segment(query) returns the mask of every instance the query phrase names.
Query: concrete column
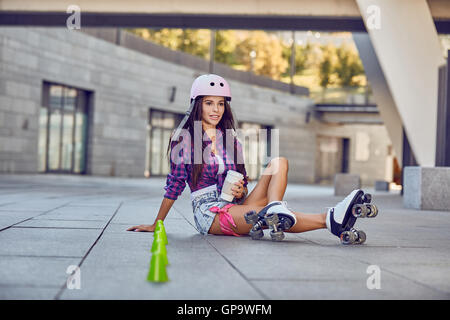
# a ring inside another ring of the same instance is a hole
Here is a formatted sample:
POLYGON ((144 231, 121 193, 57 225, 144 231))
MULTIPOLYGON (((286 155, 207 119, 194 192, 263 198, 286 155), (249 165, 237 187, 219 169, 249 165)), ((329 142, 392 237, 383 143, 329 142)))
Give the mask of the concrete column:
MULTIPOLYGON (((402 155, 403 138, 402 121, 389 88, 375 52, 370 40, 369 34, 364 33, 354 33, 353 38, 363 64, 366 76, 372 89, 374 98, 381 117, 386 128, 390 139, 392 143, 395 154, 399 163, 402 163, 402 155)), ((392 175, 388 180, 392 180, 392 175)))
POLYGON ((419 165, 424 166, 435 166, 437 112, 438 68, 444 61, 434 23, 426 0, 357 0, 358 7, 364 20, 371 40, 410 143, 419 165))

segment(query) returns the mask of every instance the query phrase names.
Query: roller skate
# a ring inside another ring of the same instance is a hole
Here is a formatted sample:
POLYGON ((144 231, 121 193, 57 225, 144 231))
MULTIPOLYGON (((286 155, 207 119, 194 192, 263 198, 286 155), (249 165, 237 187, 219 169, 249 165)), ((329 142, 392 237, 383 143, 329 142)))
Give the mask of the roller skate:
POLYGON ((363 190, 359 189, 356 189, 334 207, 328 209, 327 213, 326 224, 329 231, 333 234, 340 238, 341 243, 346 245, 351 244, 363 244, 366 240, 366 235, 364 231, 353 228, 357 218, 374 218, 378 213, 377 207, 371 203, 371 194, 365 194, 363 190))
POLYGON ((270 234, 272 241, 280 241, 284 239, 284 231, 290 229, 297 221, 294 213, 293 213, 287 208, 286 201, 273 201, 266 205, 258 214, 255 210, 250 211, 245 214, 245 219, 247 223, 253 225, 249 233, 253 240, 261 239, 264 235, 263 228, 267 227, 271 229, 270 234))

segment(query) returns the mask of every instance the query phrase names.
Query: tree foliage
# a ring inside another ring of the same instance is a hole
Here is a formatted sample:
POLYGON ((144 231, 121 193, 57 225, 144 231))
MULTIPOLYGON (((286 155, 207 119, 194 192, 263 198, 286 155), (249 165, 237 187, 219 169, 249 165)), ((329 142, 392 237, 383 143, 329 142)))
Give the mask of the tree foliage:
POLYGON ((365 73, 362 64, 362 63, 357 53, 348 46, 344 44, 336 49, 336 56, 338 63, 336 64, 335 71, 340 81, 340 86, 345 87, 355 86, 358 84, 354 79, 355 76, 365 73))
MULTIPOLYGON (((300 74, 307 68, 310 46, 301 46, 296 44, 294 47, 295 49, 295 74, 300 74)), ((284 74, 286 76, 290 74, 290 67, 292 51, 292 45, 282 43, 282 49, 283 47, 282 55, 284 59, 288 62, 289 66, 284 74)))
MULTIPOLYGON (((216 46, 214 56, 216 61, 243 70, 251 70, 256 74, 269 77, 278 80, 289 76, 292 50, 291 44, 287 43, 273 32, 259 31, 217 30, 215 37, 216 46), (249 54, 253 51, 257 54, 253 59, 249 54)), ((345 87, 358 85, 357 76, 364 74, 364 69, 355 48, 345 43, 339 46, 307 42, 303 45, 295 44, 295 75, 301 75, 305 72, 315 75, 316 83, 323 88, 333 85, 345 87)), ((128 29, 134 33, 143 38, 154 42, 174 50, 179 50, 205 59, 209 59, 211 31, 206 29, 128 29)))
POLYGON ((234 30, 216 30, 216 35, 215 42, 216 40, 215 57, 215 61, 221 63, 232 66, 240 63, 236 56, 235 51, 238 44, 236 37, 236 34, 234 30))
POLYGON ((319 72, 320 86, 324 88, 327 88, 332 82, 331 78, 336 66, 335 59, 333 59, 335 55, 336 51, 334 47, 330 45, 327 45, 322 47, 322 60, 319 64, 319 72))
POLYGON ((265 76, 278 80, 288 67, 288 62, 283 57, 283 48, 280 41, 273 35, 263 31, 250 31, 247 37, 240 41, 237 47, 237 57, 240 62, 248 67, 248 71, 253 64, 253 72, 256 74, 265 76), (256 55, 253 59, 253 63, 251 60, 252 59, 250 55, 251 51, 255 51, 256 55))
POLYGON ((131 32, 143 38, 174 50, 178 50, 197 56, 204 58, 209 58, 210 30, 204 29, 171 29, 166 28, 162 29, 130 29, 131 32))

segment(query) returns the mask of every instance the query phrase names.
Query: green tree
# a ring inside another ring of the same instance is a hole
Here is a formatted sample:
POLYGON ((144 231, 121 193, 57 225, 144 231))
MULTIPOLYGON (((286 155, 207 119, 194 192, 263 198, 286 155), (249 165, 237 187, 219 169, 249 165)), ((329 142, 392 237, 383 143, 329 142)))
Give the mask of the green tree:
POLYGON ((202 29, 183 29, 181 34, 180 45, 180 50, 187 53, 204 58, 209 58, 210 44, 210 30, 202 29))
POLYGON ((145 39, 174 50, 178 50, 197 56, 204 58, 209 58, 210 30, 204 29, 171 29, 167 28, 161 29, 151 29, 141 28, 139 29, 127 29, 131 32, 145 39))
POLYGON ((235 31, 233 30, 217 30, 216 33, 215 61, 221 63, 226 64, 230 66, 235 65, 239 63, 235 53, 238 42, 235 31))
POLYGON ((281 42, 278 38, 263 31, 253 31, 248 33, 248 36, 239 43, 236 52, 239 62, 247 66, 247 70, 251 70, 251 65, 253 65, 253 72, 256 74, 266 76, 278 80, 285 71, 288 66, 288 62, 283 57, 283 50, 281 42), (250 51, 256 51, 256 56, 251 63, 250 51))
MULTIPOLYGON (((300 74, 305 70, 307 66, 308 56, 308 50, 307 46, 295 45, 295 74, 300 74)), ((289 67, 287 68, 285 73, 282 75, 286 76, 290 74, 290 66, 292 50, 292 46, 287 44, 282 44, 282 56, 286 61, 287 62, 289 67)))
POLYGON ((327 88, 329 84, 332 84, 331 77, 334 71, 334 64, 335 56, 336 52, 333 46, 329 45, 322 47, 322 60, 319 64, 319 82, 321 87, 323 88, 327 88))
POLYGON ((344 43, 343 45, 336 49, 336 53, 337 63, 335 67, 335 71, 339 79, 340 85, 344 87, 356 86, 358 83, 354 81, 354 77, 358 75, 364 74, 364 69, 361 61, 357 52, 344 43))
POLYGON ((326 88, 331 82, 332 67, 331 58, 327 56, 323 60, 320 65, 319 72, 320 83, 321 87, 326 88))
POLYGON ((181 45, 182 33, 182 29, 167 29, 169 28, 161 29, 154 29, 141 28, 137 29, 129 29, 127 30, 147 40, 154 42, 158 44, 169 48, 173 50, 179 50, 181 45))

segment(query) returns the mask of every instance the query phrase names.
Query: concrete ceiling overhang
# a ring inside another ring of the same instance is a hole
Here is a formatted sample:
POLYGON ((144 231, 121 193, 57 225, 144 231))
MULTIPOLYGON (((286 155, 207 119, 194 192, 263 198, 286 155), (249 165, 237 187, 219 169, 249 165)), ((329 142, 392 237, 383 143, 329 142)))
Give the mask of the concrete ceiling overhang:
MULTIPOLYGON (((79 0, 75 3, 81 10, 82 25, 88 27, 148 27, 234 29, 294 30, 341 31, 363 32, 367 31, 355 0, 323 0, 319 1, 301 0, 277 0, 275 6, 273 0, 229 0, 212 5, 211 0, 178 0, 166 1, 132 0, 125 1, 113 0, 79 0)), ((68 15, 67 10, 74 0, 20 0, 0 0, 0 25, 65 26, 68 15)), ((450 33, 450 2, 446 0, 427 0, 429 5, 438 33, 450 33)))

